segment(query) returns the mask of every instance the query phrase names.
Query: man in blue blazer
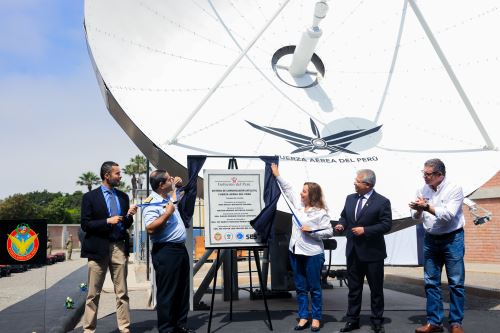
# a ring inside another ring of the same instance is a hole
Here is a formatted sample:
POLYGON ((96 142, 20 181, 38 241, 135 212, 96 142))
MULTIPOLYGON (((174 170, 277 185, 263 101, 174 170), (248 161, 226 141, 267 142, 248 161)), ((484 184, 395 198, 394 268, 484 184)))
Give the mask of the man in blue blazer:
POLYGON ((349 292, 348 299, 347 322, 340 332, 348 332, 359 328, 359 317, 361 308, 363 284, 366 276, 371 292, 371 320, 374 333, 381 333, 385 332, 383 325, 384 299, 383 290, 384 268, 384 260, 387 256, 384 235, 392 228, 392 214, 390 201, 375 191, 376 175, 371 169, 358 170, 354 184, 356 193, 348 195, 338 224, 335 229, 340 232, 345 230, 347 239, 346 250, 348 281, 349 292))
POLYGON ((116 189, 119 185, 121 178, 120 166, 114 162, 109 161, 102 164, 100 173, 102 181, 101 186, 85 194, 82 199, 81 214, 81 226, 85 234, 82 241, 81 258, 88 258, 88 290, 83 321, 84 333, 95 332, 96 328, 99 300, 106 274, 108 268, 115 288, 118 326, 120 332, 130 333, 130 327, 129 300, 126 280, 129 251, 129 239, 127 230, 133 223, 133 216, 137 210, 135 204, 130 208, 128 195, 116 189))

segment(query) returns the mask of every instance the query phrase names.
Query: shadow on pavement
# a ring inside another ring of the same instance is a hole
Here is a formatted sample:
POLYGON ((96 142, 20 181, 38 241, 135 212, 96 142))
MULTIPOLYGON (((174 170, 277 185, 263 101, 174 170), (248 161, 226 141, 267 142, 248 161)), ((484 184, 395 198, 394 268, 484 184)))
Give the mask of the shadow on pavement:
POLYGON ((86 292, 80 291, 79 284, 87 280, 87 267, 81 267, 49 288, 44 291, 43 290, 25 299, 6 308, 0 312, 0 330, 2 333, 35 332, 65 332, 72 329, 77 323, 83 313, 83 306, 81 306, 85 300, 86 292), (65 309, 65 301, 68 296, 74 300, 75 304, 75 308, 71 309, 65 309))

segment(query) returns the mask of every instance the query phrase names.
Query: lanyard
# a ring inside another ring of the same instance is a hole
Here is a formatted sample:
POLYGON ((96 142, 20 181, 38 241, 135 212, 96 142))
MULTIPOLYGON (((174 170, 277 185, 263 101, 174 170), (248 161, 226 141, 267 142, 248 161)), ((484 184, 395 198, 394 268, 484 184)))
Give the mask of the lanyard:
POLYGON ((147 203, 137 204, 137 206, 143 208, 143 207, 154 206, 163 206, 167 203, 169 202, 166 200, 164 200, 160 202, 151 203, 147 203))

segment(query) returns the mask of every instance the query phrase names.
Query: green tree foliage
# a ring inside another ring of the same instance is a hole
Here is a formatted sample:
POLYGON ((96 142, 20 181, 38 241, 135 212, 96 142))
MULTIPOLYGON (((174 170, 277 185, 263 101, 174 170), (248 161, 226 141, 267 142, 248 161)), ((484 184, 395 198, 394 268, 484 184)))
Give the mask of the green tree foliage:
POLYGON ((47 205, 48 204, 53 200, 56 198, 60 197, 63 195, 61 192, 53 193, 49 192, 46 190, 42 191, 37 191, 26 193, 25 195, 28 200, 36 205, 43 206, 47 205))
POLYGON ((43 218, 42 211, 40 206, 35 204, 28 199, 26 195, 20 194, 15 194, 5 199, 0 202, 0 219, 14 219, 37 218, 43 218))
POLYGON ((77 191, 72 194, 64 194, 60 192, 52 193, 45 190, 41 192, 31 192, 24 194, 16 194, 11 196, 0 202, 0 219, 13 219, 36 218, 43 218, 48 219, 48 223, 53 224, 75 224, 80 223, 80 212, 81 200, 83 195, 81 191, 77 191))
POLYGON ((76 191, 72 194, 66 194, 66 200, 68 207, 68 208, 77 207, 78 207, 78 213, 80 210, 80 208, 83 195, 83 192, 79 191, 76 191))
POLYGON ((48 205, 43 208, 43 216, 49 220, 48 224, 49 223, 62 223, 60 224, 74 223, 73 218, 67 207, 65 197, 61 196, 51 201, 48 205))
POLYGON ((94 172, 88 171, 79 176, 79 178, 76 182, 76 184, 82 186, 86 186, 89 192, 92 190, 92 186, 100 184, 101 180, 94 172))

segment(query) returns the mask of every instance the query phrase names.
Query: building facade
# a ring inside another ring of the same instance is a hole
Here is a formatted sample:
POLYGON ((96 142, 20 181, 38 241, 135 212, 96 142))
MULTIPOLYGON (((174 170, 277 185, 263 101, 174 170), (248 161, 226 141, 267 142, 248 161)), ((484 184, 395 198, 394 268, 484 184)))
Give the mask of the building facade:
MULTIPOLYGON (((470 263, 500 264, 500 171, 481 187, 469 196, 469 199, 473 200, 477 205, 492 213, 490 221, 480 225, 474 225, 473 220, 468 207, 464 205, 464 213, 466 218, 465 233, 465 262, 470 263)), ((478 213, 483 216, 483 211, 478 213)))

